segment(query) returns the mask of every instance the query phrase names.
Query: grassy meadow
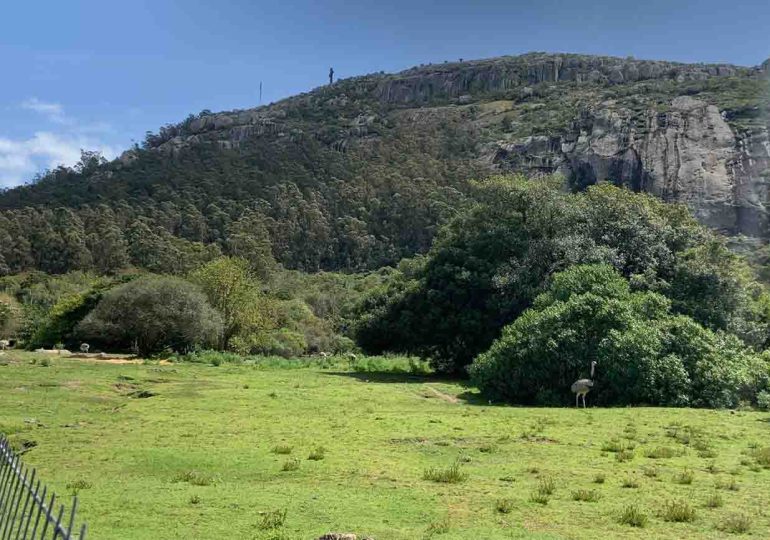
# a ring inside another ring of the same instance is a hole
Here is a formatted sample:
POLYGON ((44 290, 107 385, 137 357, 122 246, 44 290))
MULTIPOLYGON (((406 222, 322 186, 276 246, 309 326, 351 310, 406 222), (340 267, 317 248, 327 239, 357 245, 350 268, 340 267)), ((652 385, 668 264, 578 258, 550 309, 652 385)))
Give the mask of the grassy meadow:
MULTIPOLYGON (((680 538, 770 537, 770 414, 761 412, 647 408, 521 408, 488 404, 460 382, 387 371, 351 371, 345 361, 301 367, 301 360, 252 365, 138 362, 117 364, 10 351, 0 359, 0 431, 9 434, 26 459, 62 495, 78 492, 81 511, 93 539, 206 539, 213 538, 312 539, 330 531, 351 532, 381 540, 433 538, 441 539, 680 538)), ((388 367, 384 361, 367 365, 370 369, 388 367)))

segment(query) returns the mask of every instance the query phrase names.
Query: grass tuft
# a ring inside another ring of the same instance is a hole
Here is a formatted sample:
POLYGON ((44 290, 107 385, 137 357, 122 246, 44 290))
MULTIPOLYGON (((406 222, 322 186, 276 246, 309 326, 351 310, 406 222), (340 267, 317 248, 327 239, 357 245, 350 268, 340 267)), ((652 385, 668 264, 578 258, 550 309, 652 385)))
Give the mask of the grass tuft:
POLYGON ((681 455, 681 452, 673 448, 664 446, 660 446, 650 449, 646 450, 644 454, 646 458, 655 459, 666 459, 674 457, 681 455))
POLYGON ((606 480, 606 475, 603 473, 598 473, 593 477, 593 482, 597 484, 604 484, 606 480))
POLYGON ((216 480, 214 476, 205 474, 197 471, 188 471, 177 474, 173 479, 172 482, 186 482, 192 485, 201 486, 208 486, 214 484, 216 480))
POLYGON ((446 518, 440 521, 432 522, 427 528, 425 536, 429 538, 435 535, 445 534, 449 532, 451 527, 451 524, 448 518, 446 518))
POLYGON ((620 463, 627 462, 633 460, 635 454, 633 450, 623 450, 615 453, 615 457, 616 461, 620 463))
POLYGON ((601 496, 596 490, 579 489, 572 492, 572 498, 574 501, 585 502, 598 502, 601 496))
POLYGON ((661 514, 664 521, 677 523, 694 521, 696 513, 694 508, 690 504, 683 500, 671 500, 666 503, 661 514))
POLYGON ((264 512, 258 526, 259 529, 266 530, 270 530, 279 528, 283 526, 285 522, 287 513, 286 509, 271 510, 273 511, 264 512))
POLYGON ((552 495, 554 492, 556 487, 555 482, 552 477, 548 476, 550 477, 545 477, 541 478, 538 484, 537 491, 546 495, 552 495))
POLYGON ((719 489, 731 491, 738 491, 740 488, 737 482, 732 476, 727 479, 723 480, 718 480, 716 483, 716 488, 719 489))
POLYGON ((682 485, 691 485, 694 480, 694 472, 690 469, 684 469, 684 470, 675 475, 674 479, 675 483, 682 485))
POLYGON ((272 453, 280 455, 287 455, 292 453, 293 449, 293 447, 289 445, 283 444, 279 445, 277 445, 272 448, 272 453))
POLYGON ((632 476, 627 476, 622 482, 620 487, 625 488, 635 489, 640 487, 640 483, 636 477, 632 476))
POLYGON ((290 459, 285 461, 281 469, 284 472, 289 472, 298 470, 300 467, 300 461, 297 459, 290 459))
POLYGON ((636 505, 632 504, 625 507, 620 514, 618 521, 622 524, 628 525, 632 527, 643 528, 648 524, 648 516, 636 505))
POLYGON ((757 448, 753 450, 752 455, 757 465, 763 468, 770 469, 770 447, 766 447, 762 448, 757 448))
POLYGON ((718 508, 723 506, 724 502, 721 494, 715 491, 708 496, 705 502, 705 506, 708 508, 718 508))
POLYGON ((719 530, 733 534, 743 534, 750 531, 752 523, 751 517, 748 514, 730 514, 722 520, 718 526, 719 530))
POLYGON ((498 499, 495 504, 495 509, 500 513, 507 514, 513 511, 515 507, 514 500, 505 498, 507 499, 498 499))
POLYGON ((462 471, 459 462, 457 462, 446 468, 430 468, 425 470, 423 474, 423 479, 439 483, 459 483, 465 481, 468 477, 467 473, 462 471))
POLYGON ((315 461, 319 461, 324 459, 326 450, 323 446, 318 446, 308 455, 308 460, 315 461))
POLYGON ((86 480, 82 479, 70 482, 66 485, 66 489, 70 492, 72 496, 77 496, 80 491, 84 489, 90 489, 92 486, 92 484, 86 480))

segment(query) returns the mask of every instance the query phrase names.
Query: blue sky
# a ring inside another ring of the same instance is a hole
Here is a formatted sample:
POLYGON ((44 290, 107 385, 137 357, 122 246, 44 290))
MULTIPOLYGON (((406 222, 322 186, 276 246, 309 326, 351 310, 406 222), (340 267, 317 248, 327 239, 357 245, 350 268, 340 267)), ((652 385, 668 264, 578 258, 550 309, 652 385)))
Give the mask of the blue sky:
POLYGON ((684 61, 724 62, 756 66, 770 55, 770 1, 585 0, 580 2, 544 0, 534 2, 504 1, 358 1, 138 0, 119 2, 115 0, 5 1, 0 18, 0 187, 27 182, 36 172, 59 163, 73 164, 81 148, 100 149, 110 158, 144 137, 144 133, 203 109, 214 111, 257 106, 260 80, 265 103, 324 84, 330 65, 341 78, 378 71, 396 71, 421 63, 478 58, 535 51, 577 52, 684 61))

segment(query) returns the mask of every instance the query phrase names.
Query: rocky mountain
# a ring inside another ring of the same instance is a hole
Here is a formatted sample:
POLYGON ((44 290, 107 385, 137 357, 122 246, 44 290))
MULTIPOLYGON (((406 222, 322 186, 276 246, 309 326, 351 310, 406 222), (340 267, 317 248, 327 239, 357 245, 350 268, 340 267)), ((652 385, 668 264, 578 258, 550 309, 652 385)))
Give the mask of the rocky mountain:
MULTIPOLYGON (((770 238, 768 222, 770 167, 770 60, 752 68, 720 64, 694 64, 566 54, 531 53, 522 56, 418 66, 396 74, 376 74, 351 78, 264 107, 217 113, 205 111, 148 135, 143 147, 132 148, 112 163, 88 163, 75 170, 55 170, 35 184, 5 192, 0 198, 5 219, 53 206, 68 206, 78 214, 100 204, 121 209, 125 227, 140 218, 173 237, 229 250, 233 227, 245 214, 258 215, 277 259, 289 266, 310 270, 322 268, 372 268, 428 248, 436 226, 464 199, 468 179, 502 171, 519 171, 528 174, 562 173, 568 188, 577 189, 606 180, 687 204, 701 221, 730 235, 744 235, 761 242, 770 238), (191 233, 190 219, 201 223, 191 233)), ((20 263, 7 264, 13 272, 20 263)))

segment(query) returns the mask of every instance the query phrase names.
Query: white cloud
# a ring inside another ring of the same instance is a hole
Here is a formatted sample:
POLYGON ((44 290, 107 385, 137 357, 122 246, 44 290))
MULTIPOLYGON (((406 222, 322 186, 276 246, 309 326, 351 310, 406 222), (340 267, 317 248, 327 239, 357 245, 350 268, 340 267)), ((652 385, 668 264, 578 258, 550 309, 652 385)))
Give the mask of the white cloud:
POLYGON ((43 115, 50 121, 61 124, 65 124, 69 122, 69 120, 65 114, 61 104, 44 102, 35 97, 32 97, 21 103, 21 108, 34 111, 43 115))
POLYGON ((117 154, 117 150, 97 140, 79 135, 54 133, 49 131, 36 132, 32 138, 24 140, 14 140, 0 137, 0 185, 7 187, 17 185, 30 180, 38 172, 47 168, 54 168, 60 165, 73 166, 80 158, 80 149, 95 150, 100 151, 108 159, 114 158, 117 154))
POLYGON ((108 159, 112 159, 118 155, 117 149, 105 143, 100 137, 113 131, 107 123, 84 124, 67 115, 60 104, 45 102, 33 97, 22 102, 21 108, 41 114, 50 122, 56 124, 56 128, 37 131, 31 137, 24 139, 14 139, 0 136, 0 187, 9 187, 21 184, 32 179, 36 173, 62 165, 72 166, 79 161, 81 149, 101 152, 108 159))

